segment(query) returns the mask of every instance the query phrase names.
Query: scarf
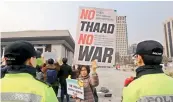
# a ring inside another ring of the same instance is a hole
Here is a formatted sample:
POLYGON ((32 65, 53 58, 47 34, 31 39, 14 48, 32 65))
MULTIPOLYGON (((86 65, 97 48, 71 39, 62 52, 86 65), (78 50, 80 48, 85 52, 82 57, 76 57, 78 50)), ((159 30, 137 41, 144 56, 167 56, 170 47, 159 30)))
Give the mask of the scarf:
POLYGON ((79 79, 83 80, 86 79, 90 78, 90 76, 88 75, 84 77, 80 75, 79 74, 79 79))

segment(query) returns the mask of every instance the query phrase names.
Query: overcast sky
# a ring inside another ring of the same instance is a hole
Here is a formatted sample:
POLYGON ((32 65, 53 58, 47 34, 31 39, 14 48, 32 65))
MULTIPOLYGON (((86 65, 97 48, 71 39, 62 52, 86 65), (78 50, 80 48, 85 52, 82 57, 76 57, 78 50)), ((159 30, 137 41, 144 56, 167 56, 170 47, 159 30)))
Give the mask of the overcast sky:
POLYGON ((163 22, 170 17, 173 17, 173 2, 147 2, 149 1, 141 2, 119 2, 115 1, 107 2, 90 2, 92 1, 84 2, 61 2, 57 1, 47 2, 40 2, 42 1, 33 2, 29 1, 31 2, 5 2, 0 8, 0 25, 1 31, 5 32, 10 31, 33 30, 69 30, 75 40, 76 34, 77 19, 78 13, 78 8, 81 6, 89 7, 106 8, 117 10, 119 16, 127 16, 128 34, 128 36, 129 44, 136 43, 143 40, 149 39, 153 39, 163 43, 164 39, 163 26, 163 22))

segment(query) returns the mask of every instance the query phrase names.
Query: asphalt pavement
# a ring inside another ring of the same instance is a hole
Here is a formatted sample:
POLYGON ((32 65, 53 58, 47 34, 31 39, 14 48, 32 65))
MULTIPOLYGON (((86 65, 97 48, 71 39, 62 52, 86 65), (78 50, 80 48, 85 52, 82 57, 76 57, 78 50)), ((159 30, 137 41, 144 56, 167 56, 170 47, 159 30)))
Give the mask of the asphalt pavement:
POLYGON ((109 69, 98 69, 99 78, 100 82, 99 86, 97 88, 98 92, 100 88, 103 87, 107 87, 110 91, 111 94, 112 92, 112 98, 99 97, 100 99, 100 101, 98 102, 119 102, 121 101, 122 91, 124 83, 124 80, 129 77, 135 74, 132 72, 127 72, 121 71, 111 68, 109 69))

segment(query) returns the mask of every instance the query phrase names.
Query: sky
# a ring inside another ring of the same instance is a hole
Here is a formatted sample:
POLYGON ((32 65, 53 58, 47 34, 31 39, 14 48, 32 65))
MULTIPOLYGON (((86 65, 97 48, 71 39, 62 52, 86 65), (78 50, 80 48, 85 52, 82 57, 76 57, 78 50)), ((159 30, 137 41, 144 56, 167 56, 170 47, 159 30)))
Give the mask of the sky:
POLYGON ((105 8, 117 10, 117 14, 120 16, 127 16, 127 24, 128 40, 129 44, 137 43, 144 40, 156 40, 162 43, 163 45, 164 39, 163 22, 167 19, 171 17, 173 17, 173 1, 152 2, 146 1, 131 2, 106 1, 96 1, 98 2, 90 1, 83 2, 75 1, 66 1, 62 2, 58 1, 49 1, 45 2, 39 1, 34 2, 34 1, 17 2, 17 1, 14 2, 10 1, 12 2, 7 2, 1 3, 0 8, 0 27, 2 32, 14 31, 33 30, 69 30, 74 39, 76 38, 76 33, 78 14, 78 10, 80 6, 88 7, 105 8))

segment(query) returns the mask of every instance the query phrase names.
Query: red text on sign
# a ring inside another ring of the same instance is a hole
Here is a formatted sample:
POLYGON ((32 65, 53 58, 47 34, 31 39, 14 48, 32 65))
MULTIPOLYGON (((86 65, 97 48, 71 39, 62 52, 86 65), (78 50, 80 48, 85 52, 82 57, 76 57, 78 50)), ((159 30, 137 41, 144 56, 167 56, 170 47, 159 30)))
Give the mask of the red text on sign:
POLYGON ((95 10, 90 10, 82 9, 81 16, 80 14, 80 19, 86 19, 90 20, 94 19, 96 12, 95 10))
POLYGON ((85 44, 90 45, 94 42, 93 41, 94 38, 92 34, 80 34, 78 42, 78 44, 85 44))

